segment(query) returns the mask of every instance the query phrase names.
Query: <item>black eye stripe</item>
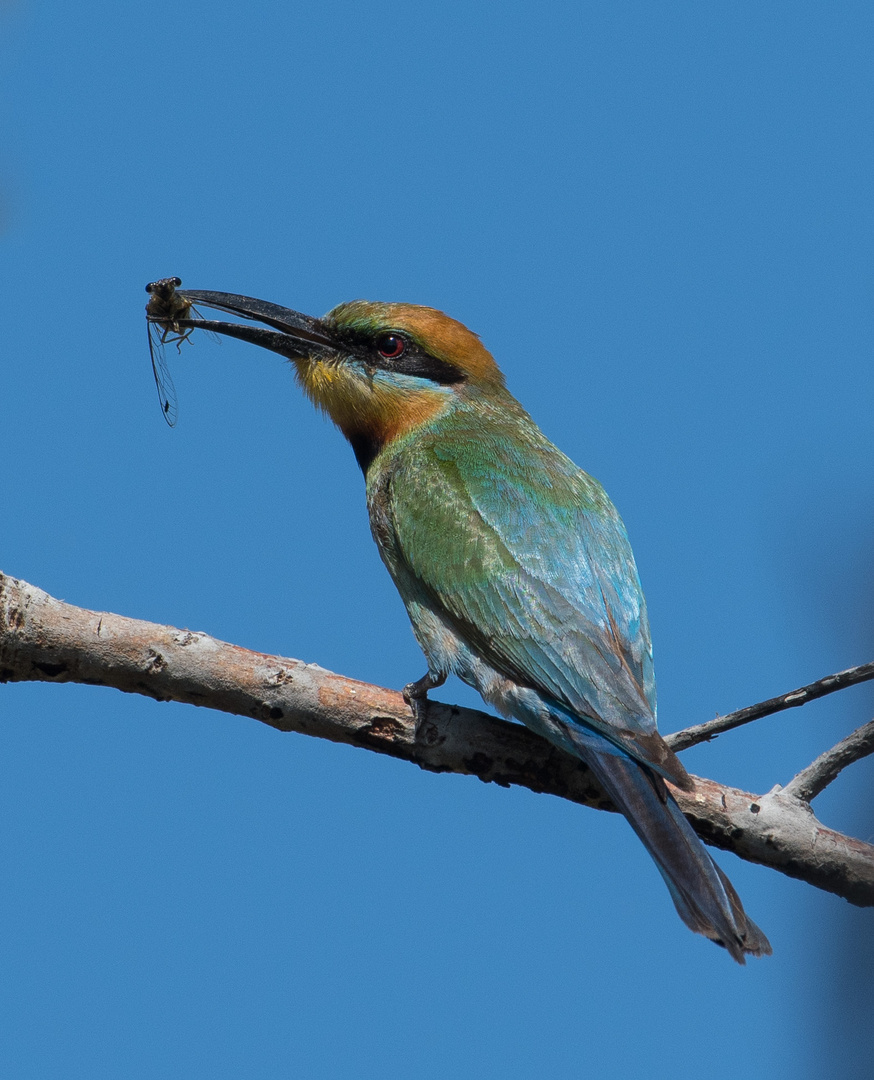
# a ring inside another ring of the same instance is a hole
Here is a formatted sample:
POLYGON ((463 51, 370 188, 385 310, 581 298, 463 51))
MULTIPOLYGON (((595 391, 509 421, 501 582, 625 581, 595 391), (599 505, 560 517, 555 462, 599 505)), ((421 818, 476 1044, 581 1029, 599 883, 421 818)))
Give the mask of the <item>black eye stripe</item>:
POLYGON ((429 354, 409 348, 397 359, 386 359, 379 355, 374 365, 388 371, 429 379, 443 385, 451 385, 464 381, 466 376, 459 368, 429 354))
POLYGON ((452 385, 466 380, 466 374, 455 366, 426 352, 414 341, 401 331, 384 330, 374 334, 359 332, 337 334, 349 350, 371 368, 423 378, 442 385, 452 385), (380 351, 390 338, 403 343, 403 348, 395 355, 385 355, 380 351))

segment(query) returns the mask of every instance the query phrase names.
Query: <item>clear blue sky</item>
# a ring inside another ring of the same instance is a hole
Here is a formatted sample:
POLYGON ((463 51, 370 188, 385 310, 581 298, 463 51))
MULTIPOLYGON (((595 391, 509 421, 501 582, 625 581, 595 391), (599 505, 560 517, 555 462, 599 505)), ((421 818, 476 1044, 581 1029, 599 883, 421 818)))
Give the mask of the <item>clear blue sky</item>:
MULTIPOLYGON (((163 424, 151 379, 143 314, 146 281, 176 273, 190 287, 249 293, 315 314, 356 296, 440 306, 482 334, 515 392, 554 441, 605 484, 627 522, 651 607, 663 731, 674 730, 874 657, 872 362, 874 355, 874 11, 864 3, 505 3, 194 2, 171 5, 9 0, 0 7, 4 510, 0 567, 76 604, 190 628, 397 688, 424 670, 404 613, 368 535, 361 479, 348 446, 302 399, 280 358, 231 341, 200 341, 172 358, 181 407, 176 430, 163 424)), ((680 924, 654 867, 623 821, 552 799, 428 773, 374 754, 273 732, 250 721, 82 686, 0 686, 0 996, 0 1074, 22 1080, 149 1078, 527 1078, 822 1077, 861 1077, 870 1065, 874 915, 726 854, 717 856, 774 945, 774 958, 741 968, 680 924)), ((761 793, 872 715, 872 691, 861 688, 745 729, 685 755, 691 770, 761 793)), ((855 765, 816 805, 827 824, 871 837, 871 762, 855 765)), ((474 704, 472 692, 450 682, 436 697, 474 704)))

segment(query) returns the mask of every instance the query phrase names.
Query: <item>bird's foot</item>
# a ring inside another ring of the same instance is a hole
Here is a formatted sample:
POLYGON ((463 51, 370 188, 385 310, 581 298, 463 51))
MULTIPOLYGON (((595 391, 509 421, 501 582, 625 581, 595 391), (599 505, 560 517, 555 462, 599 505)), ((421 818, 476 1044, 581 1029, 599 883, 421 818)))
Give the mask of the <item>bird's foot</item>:
POLYGON ((446 676, 434 675, 429 672, 418 680, 407 684, 402 691, 403 698, 410 707, 413 714, 415 724, 414 731, 414 741, 418 741, 420 732, 427 715, 429 703, 427 695, 429 690, 439 687, 446 681, 446 676))

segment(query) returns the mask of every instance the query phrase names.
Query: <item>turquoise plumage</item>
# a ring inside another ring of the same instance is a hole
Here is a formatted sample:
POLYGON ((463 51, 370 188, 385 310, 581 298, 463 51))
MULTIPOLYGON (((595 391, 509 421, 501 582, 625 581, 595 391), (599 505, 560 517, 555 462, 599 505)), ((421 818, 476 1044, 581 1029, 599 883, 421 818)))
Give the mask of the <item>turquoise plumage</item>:
POLYGON ((368 470, 368 504, 379 549, 405 601, 424 650, 443 675, 463 662, 453 653, 463 644, 516 684, 533 686, 646 763, 652 754, 634 741, 655 732, 655 685, 645 603, 624 526, 601 486, 551 445, 515 401, 508 421, 508 401, 498 414, 489 401, 457 399, 447 414, 389 445, 368 470), (459 639, 448 651, 419 628, 423 606, 459 639))
POLYGON ((475 398, 461 398, 437 420, 385 447, 368 471, 368 500, 373 534, 408 611, 416 636, 429 662, 429 685, 437 685, 452 672, 474 687, 504 715, 515 718, 586 762, 646 845, 668 885, 677 910, 689 927, 723 944, 736 960, 771 951, 766 938, 745 914, 733 887, 709 856, 660 778, 690 787, 688 775, 656 733, 656 695, 646 606, 624 525, 602 487, 553 446, 512 398, 499 410, 475 398))

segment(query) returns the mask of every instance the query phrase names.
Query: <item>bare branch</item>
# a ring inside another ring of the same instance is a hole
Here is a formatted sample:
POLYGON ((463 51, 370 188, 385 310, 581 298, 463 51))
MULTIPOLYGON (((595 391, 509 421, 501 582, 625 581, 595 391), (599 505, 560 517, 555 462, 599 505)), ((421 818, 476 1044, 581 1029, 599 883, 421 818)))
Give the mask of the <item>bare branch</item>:
POLYGON ((700 742, 709 740, 719 734, 780 711, 801 706, 813 700, 862 682, 874 679, 874 661, 823 678, 815 682, 785 694, 716 718, 710 721, 664 736, 667 743, 676 753, 700 742))
POLYGON ((783 790, 808 803, 824 790, 848 765, 874 752, 874 720, 872 720, 815 759, 811 764, 797 774, 783 790))
MULTIPOLYGON (((432 703, 417 742, 411 713, 399 693, 342 677, 301 661, 257 653, 193 632, 73 607, 25 583, 0 575, 0 681, 71 681, 106 686, 163 700, 176 700, 257 719, 281 731, 293 731, 366 748, 416 763, 423 769, 468 774, 503 786, 518 785, 602 809, 612 809, 585 766, 524 728, 473 710, 432 703)), ((705 841, 839 895, 860 906, 874 906, 874 847, 822 826, 807 803, 780 789, 761 797, 700 778, 693 793, 675 792, 682 809, 705 841)))

